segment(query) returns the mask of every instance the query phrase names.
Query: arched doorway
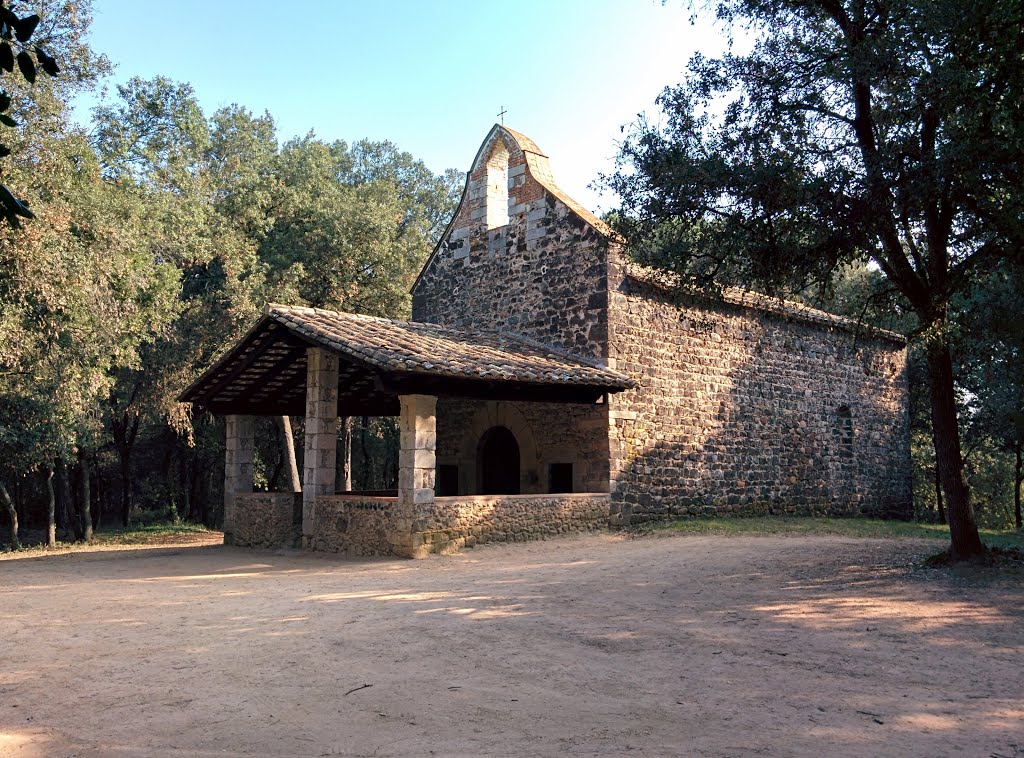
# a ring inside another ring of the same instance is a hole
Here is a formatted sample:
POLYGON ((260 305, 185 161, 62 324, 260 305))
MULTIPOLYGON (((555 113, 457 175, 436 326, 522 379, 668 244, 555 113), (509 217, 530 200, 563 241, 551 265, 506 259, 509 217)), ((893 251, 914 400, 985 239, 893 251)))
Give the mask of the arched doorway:
POLYGON ((504 426, 496 426, 489 429, 481 436, 478 448, 478 467, 481 494, 520 494, 520 455, 519 446, 513 433, 504 426))

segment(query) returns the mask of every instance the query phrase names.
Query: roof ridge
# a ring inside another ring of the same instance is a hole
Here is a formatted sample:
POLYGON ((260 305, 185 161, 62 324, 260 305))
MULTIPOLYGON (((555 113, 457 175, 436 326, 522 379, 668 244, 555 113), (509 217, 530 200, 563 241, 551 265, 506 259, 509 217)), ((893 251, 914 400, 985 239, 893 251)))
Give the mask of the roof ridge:
MULTIPOLYGON (((791 316, 810 323, 825 324, 856 332, 864 331, 870 335, 887 339, 903 344, 907 343, 906 336, 894 331, 873 326, 863 322, 780 297, 738 287, 724 287, 720 294, 722 301, 731 304, 777 314, 791 316)), ((684 278, 682 275, 648 266, 632 261, 626 261, 626 275, 667 292, 677 289, 684 278)))

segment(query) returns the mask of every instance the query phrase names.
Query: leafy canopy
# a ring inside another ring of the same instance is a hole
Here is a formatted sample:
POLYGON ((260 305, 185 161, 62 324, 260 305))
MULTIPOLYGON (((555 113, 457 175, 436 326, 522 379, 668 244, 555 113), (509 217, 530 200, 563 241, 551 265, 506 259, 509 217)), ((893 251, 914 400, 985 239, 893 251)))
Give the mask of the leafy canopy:
POLYGON ((708 284, 732 284, 789 292, 829 279, 841 266, 856 260, 872 259, 928 324, 942 317, 949 298, 996 258, 1020 255, 1024 214, 1021 156, 1024 149, 1024 24, 1017 0, 984 0, 966 5, 956 0, 822 0, 815 2, 732 0, 717 5, 718 16, 726 21, 747 24, 755 41, 749 54, 728 54, 719 59, 693 58, 686 82, 662 93, 663 125, 641 120, 622 145, 618 171, 603 181, 623 199, 618 225, 645 258, 708 284))
POLYGON ((948 500, 953 558, 970 558, 983 552, 963 471, 954 385, 950 308, 1001 261, 1019 267, 1024 249, 1024 55, 1024 5, 1014 0, 806 0, 721 0, 716 7, 721 20, 746 24, 754 41, 750 53, 691 59, 688 80, 660 95, 665 125, 641 121, 622 144, 617 171, 603 182, 623 199, 615 221, 641 259, 681 274, 681 282, 714 288, 729 284, 791 294, 814 284, 825 287, 851 263, 872 261, 914 314, 926 346, 937 469, 948 500))

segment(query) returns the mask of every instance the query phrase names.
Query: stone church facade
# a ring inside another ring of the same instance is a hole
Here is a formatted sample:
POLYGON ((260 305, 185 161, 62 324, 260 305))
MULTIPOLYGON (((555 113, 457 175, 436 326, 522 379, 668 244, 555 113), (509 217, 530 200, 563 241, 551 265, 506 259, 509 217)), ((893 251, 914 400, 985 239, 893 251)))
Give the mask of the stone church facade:
POLYGON ((226 531, 235 544, 292 544, 347 553, 419 556, 491 540, 515 540, 687 515, 815 514, 910 517, 911 505, 906 349, 899 334, 865 331, 844 318, 750 293, 728 291, 716 299, 682 295, 658 274, 631 265, 616 234, 557 188, 545 157, 531 139, 495 124, 474 159, 460 208, 414 284, 412 321, 398 322, 274 305, 253 332, 181 396, 229 416, 226 531), (398 490, 393 496, 334 492, 333 469, 336 415, 399 415, 402 435, 398 490), (253 493, 245 469, 247 417, 288 411, 306 414, 306 479, 301 516, 291 493, 253 493))

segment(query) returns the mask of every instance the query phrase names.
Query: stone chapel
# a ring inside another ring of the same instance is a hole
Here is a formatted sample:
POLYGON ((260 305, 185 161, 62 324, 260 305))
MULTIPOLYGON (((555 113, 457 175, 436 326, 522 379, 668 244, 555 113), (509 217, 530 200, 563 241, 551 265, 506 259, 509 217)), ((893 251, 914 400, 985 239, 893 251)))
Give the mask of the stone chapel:
POLYGON ((615 232, 557 188, 546 157, 532 140, 504 126, 493 126, 472 163, 458 210, 412 287, 412 320, 394 320, 270 303, 257 325, 179 397, 227 417, 224 542, 255 547, 292 546, 363 556, 417 557, 498 540, 521 540, 686 515, 787 514, 900 517, 912 515, 905 340, 892 332, 868 331, 839 316, 748 292, 728 291, 717 297, 680 296, 659 274, 631 265, 615 232), (335 479, 338 417, 398 415, 401 441, 397 492, 338 492, 335 479), (305 416, 303 492, 253 492, 253 416, 305 416))

